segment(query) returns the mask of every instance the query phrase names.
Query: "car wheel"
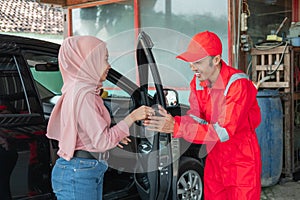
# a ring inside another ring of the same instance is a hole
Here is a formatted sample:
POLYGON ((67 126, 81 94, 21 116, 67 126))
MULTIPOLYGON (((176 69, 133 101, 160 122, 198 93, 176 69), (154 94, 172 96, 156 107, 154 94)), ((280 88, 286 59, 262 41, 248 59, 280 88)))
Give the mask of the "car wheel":
POLYGON ((180 200, 202 200, 203 198, 203 167, 199 161, 193 158, 190 158, 184 157, 180 160, 179 167, 178 177, 177 184, 177 199, 180 200))

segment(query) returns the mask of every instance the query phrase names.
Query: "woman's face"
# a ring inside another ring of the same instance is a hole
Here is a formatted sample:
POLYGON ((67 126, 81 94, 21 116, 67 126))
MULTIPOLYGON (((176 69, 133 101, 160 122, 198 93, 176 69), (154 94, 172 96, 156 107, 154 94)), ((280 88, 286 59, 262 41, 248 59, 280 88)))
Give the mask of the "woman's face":
POLYGON ((102 82, 106 80, 109 70, 111 67, 108 61, 108 55, 109 57, 108 52, 106 48, 106 54, 104 63, 105 65, 103 73, 100 78, 100 82, 102 82))

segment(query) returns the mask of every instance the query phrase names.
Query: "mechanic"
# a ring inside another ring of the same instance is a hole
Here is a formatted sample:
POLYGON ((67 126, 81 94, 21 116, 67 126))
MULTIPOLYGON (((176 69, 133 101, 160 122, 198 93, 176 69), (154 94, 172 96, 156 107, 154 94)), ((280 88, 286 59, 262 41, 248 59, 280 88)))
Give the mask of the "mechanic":
POLYGON ((159 112, 162 116, 151 116, 144 123, 148 129, 160 132, 169 133, 173 133, 173 137, 177 138, 181 137, 190 142, 201 144, 206 144, 207 155, 205 163, 204 174, 204 200, 259 200, 261 191, 261 160, 260 149, 255 130, 259 125, 261 120, 260 109, 256 98, 257 90, 251 80, 241 71, 227 65, 221 58, 222 50, 222 44, 220 38, 213 32, 205 31, 197 34, 193 37, 188 46, 187 51, 177 56, 177 58, 190 63, 190 69, 196 73, 190 83, 190 97, 189 95, 190 109, 186 115, 172 117, 166 110, 159 106, 159 112))

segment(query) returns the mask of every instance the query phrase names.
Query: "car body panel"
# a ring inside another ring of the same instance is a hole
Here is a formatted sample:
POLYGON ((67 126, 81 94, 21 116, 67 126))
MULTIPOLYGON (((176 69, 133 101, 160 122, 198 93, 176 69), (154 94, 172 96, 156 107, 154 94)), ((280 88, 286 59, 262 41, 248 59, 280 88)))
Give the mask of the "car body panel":
MULTIPOLYGON (((2 109, 0 115, 0 137, 3 143, 0 147, 1 171, 1 180, 5 185, 10 184, 11 194, 14 199, 28 198, 28 196, 41 196, 49 198, 52 194, 50 179, 49 147, 49 143, 45 135, 46 131, 46 121, 43 114, 43 109, 36 86, 32 80, 32 76, 30 71, 23 56, 22 47, 25 47, 25 39, 21 38, 16 39, 10 36, 0 36, 0 102, 2 109)), ((39 43, 28 45, 33 49, 40 49, 39 45, 44 43, 39 43)), ((1 194, 1 198, 6 199, 5 191, 1 186, 0 190, 1 194)))

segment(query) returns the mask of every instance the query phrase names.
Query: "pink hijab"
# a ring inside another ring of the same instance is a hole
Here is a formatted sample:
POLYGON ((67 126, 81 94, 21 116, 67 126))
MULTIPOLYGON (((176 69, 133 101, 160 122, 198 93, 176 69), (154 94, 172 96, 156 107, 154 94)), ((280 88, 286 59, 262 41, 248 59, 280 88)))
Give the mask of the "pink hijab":
POLYGON ((97 88, 103 84, 99 82, 101 76, 106 68, 106 64, 105 60, 107 51, 106 44, 98 38, 91 36, 74 36, 65 39, 62 44, 58 56, 60 68, 64 83, 62 90, 62 95, 55 106, 49 120, 47 132, 47 137, 59 141, 59 154, 64 156, 68 160, 72 159, 75 148, 77 134, 78 132, 78 117, 79 111, 81 108, 81 114, 88 117, 89 113, 82 113, 86 110, 91 110, 88 108, 83 110, 83 106, 88 106, 82 103, 88 98, 91 98, 95 95, 86 95, 90 93, 97 94, 97 88), (63 141, 68 141, 67 145, 63 145, 63 141))

